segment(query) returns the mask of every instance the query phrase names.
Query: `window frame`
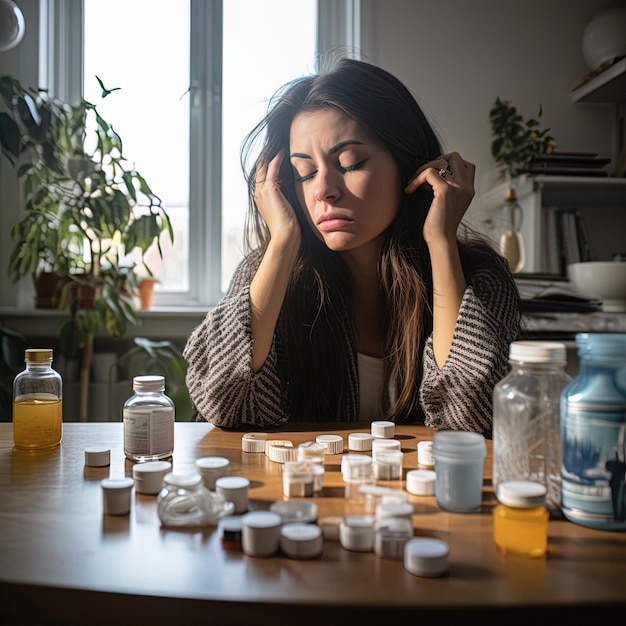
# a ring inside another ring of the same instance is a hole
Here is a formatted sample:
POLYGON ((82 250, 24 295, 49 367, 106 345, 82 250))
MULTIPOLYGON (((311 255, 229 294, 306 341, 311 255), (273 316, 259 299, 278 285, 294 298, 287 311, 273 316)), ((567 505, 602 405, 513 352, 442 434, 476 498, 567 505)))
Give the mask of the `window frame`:
MULTIPOLYGON (((189 84, 190 90, 189 263, 189 291, 181 293, 158 292, 155 296, 155 305, 161 307, 212 307, 225 295, 221 289, 222 239, 222 168, 221 121, 222 99, 222 34, 223 0, 190 0, 191 55, 189 84), (201 210, 210 206, 213 210, 201 210)), ((42 36, 40 54, 40 84, 47 87, 51 94, 69 101, 77 101, 83 93, 83 3, 88 0, 51 0, 41 5, 42 36)), ((341 50, 344 56, 359 57, 363 50, 363 6, 370 6, 371 0, 318 0, 317 57, 332 49, 341 50)))

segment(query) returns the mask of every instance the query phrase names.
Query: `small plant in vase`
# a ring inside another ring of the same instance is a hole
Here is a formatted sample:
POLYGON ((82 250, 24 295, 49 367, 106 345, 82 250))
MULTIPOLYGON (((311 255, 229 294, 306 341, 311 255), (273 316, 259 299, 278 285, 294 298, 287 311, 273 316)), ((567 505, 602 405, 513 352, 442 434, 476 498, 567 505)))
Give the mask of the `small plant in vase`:
MULTIPOLYGON (((9 76, 1 76, 0 92, 6 111, 0 113, 0 141, 3 153, 16 169, 18 178, 22 181, 26 214, 12 230, 14 247, 10 259, 10 275, 13 282, 30 275, 36 278, 44 269, 58 274, 63 282, 58 295, 59 307, 70 313, 61 330, 62 353, 69 358, 82 352, 80 379, 80 420, 86 420, 88 387, 95 335, 101 328, 116 340, 124 336, 128 324, 138 324, 132 297, 138 293, 136 267, 145 267, 145 253, 155 245, 161 255, 160 238, 163 234, 173 240, 173 231, 169 216, 145 179, 124 157, 122 140, 111 124, 102 118, 95 105, 83 99, 74 106, 51 97, 45 91, 23 87, 17 80, 9 76)), ((112 93, 98 78, 104 98, 112 93)))
POLYGON ((541 129, 539 119, 542 114, 541 106, 536 118, 525 120, 510 100, 503 100, 497 97, 491 109, 489 117, 492 133, 491 153, 496 162, 503 167, 507 183, 507 189, 501 211, 502 232, 497 236, 501 254, 506 258, 512 272, 516 273, 522 270, 525 262, 524 244, 520 230, 523 217, 523 213, 516 196, 514 180, 521 175, 528 173, 534 157, 552 152, 556 142, 549 133, 551 129, 541 129))

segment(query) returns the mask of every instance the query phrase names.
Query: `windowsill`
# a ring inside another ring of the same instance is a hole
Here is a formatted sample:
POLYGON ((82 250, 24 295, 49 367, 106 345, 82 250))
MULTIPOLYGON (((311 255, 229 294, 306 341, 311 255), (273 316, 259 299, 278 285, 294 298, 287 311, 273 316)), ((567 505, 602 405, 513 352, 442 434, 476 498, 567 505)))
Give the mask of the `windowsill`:
MULTIPOLYGON (((146 310, 137 311, 138 325, 128 324, 125 337, 130 338, 140 336, 155 339, 184 340, 190 335, 194 328, 200 324, 205 317, 209 309, 205 307, 180 307, 161 306, 146 310)), ((67 313, 53 309, 22 309, 15 307, 0 307, 0 318, 7 326, 20 332, 28 337, 42 337, 57 336, 61 325, 68 317, 67 313)))

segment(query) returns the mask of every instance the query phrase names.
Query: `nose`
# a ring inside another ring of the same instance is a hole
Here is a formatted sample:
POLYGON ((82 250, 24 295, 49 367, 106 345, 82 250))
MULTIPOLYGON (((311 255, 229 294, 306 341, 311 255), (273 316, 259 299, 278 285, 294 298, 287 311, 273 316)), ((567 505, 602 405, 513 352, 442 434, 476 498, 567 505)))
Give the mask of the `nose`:
POLYGON ((341 192, 339 182, 337 179, 338 174, 333 173, 332 170, 326 169, 319 169, 315 179, 316 180, 315 197, 316 201, 331 203, 336 202, 341 196, 341 192))

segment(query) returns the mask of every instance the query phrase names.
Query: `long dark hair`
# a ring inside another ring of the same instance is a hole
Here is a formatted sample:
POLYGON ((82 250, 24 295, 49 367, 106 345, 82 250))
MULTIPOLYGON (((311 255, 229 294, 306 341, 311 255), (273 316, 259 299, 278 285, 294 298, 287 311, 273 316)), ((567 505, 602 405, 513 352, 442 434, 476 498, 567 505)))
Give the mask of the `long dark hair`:
MULTIPOLYGON (((438 157, 442 151, 438 139, 413 95, 397 78, 377 66, 353 59, 341 59, 328 71, 294 80, 280 89, 271 100, 266 117, 249 134, 242 147, 242 162, 249 189, 249 207, 246 229, 246 249, 264 251, 269 240, 269 232, 254 202, 254 183, 257 163, 267 163, 284 148, 288 154, 291 123, 298 113, 333 107, 352 118, 387 148, 397 165, 403 187, 421 165, 438 157), (260 153, 248 169, 247 160, 260 142, 260 153)), ((306 421, 331 421, 344 419, 342 412, 349 404, 349 372, 355 358, 351 317, 351 282, 341 255, 331 251, 312 232, 295 192, 293 170, 287 157, 280 171, 281 188, 296 212, 302 231, 301 249, 293 271, 279 321, 279 330, 285 337, 284 373, 291 419, 306 421)), ((386 418, 396 421, 420 419, 419 388, 422 371, 421 357, 425 339, 432 330, 432 292, 430 258, 422 233, 433 193, 421 188, 411 195, 402 193, 398 215, 385 233, 379 264, 382 305, 381 336, 385 338, 385 375, 396 382, 395 398, 386 397, 386 418)), ((474 264, 479 260, 493 264, 493 252, 484 244, 461 244, 462 258, 474 264)))

